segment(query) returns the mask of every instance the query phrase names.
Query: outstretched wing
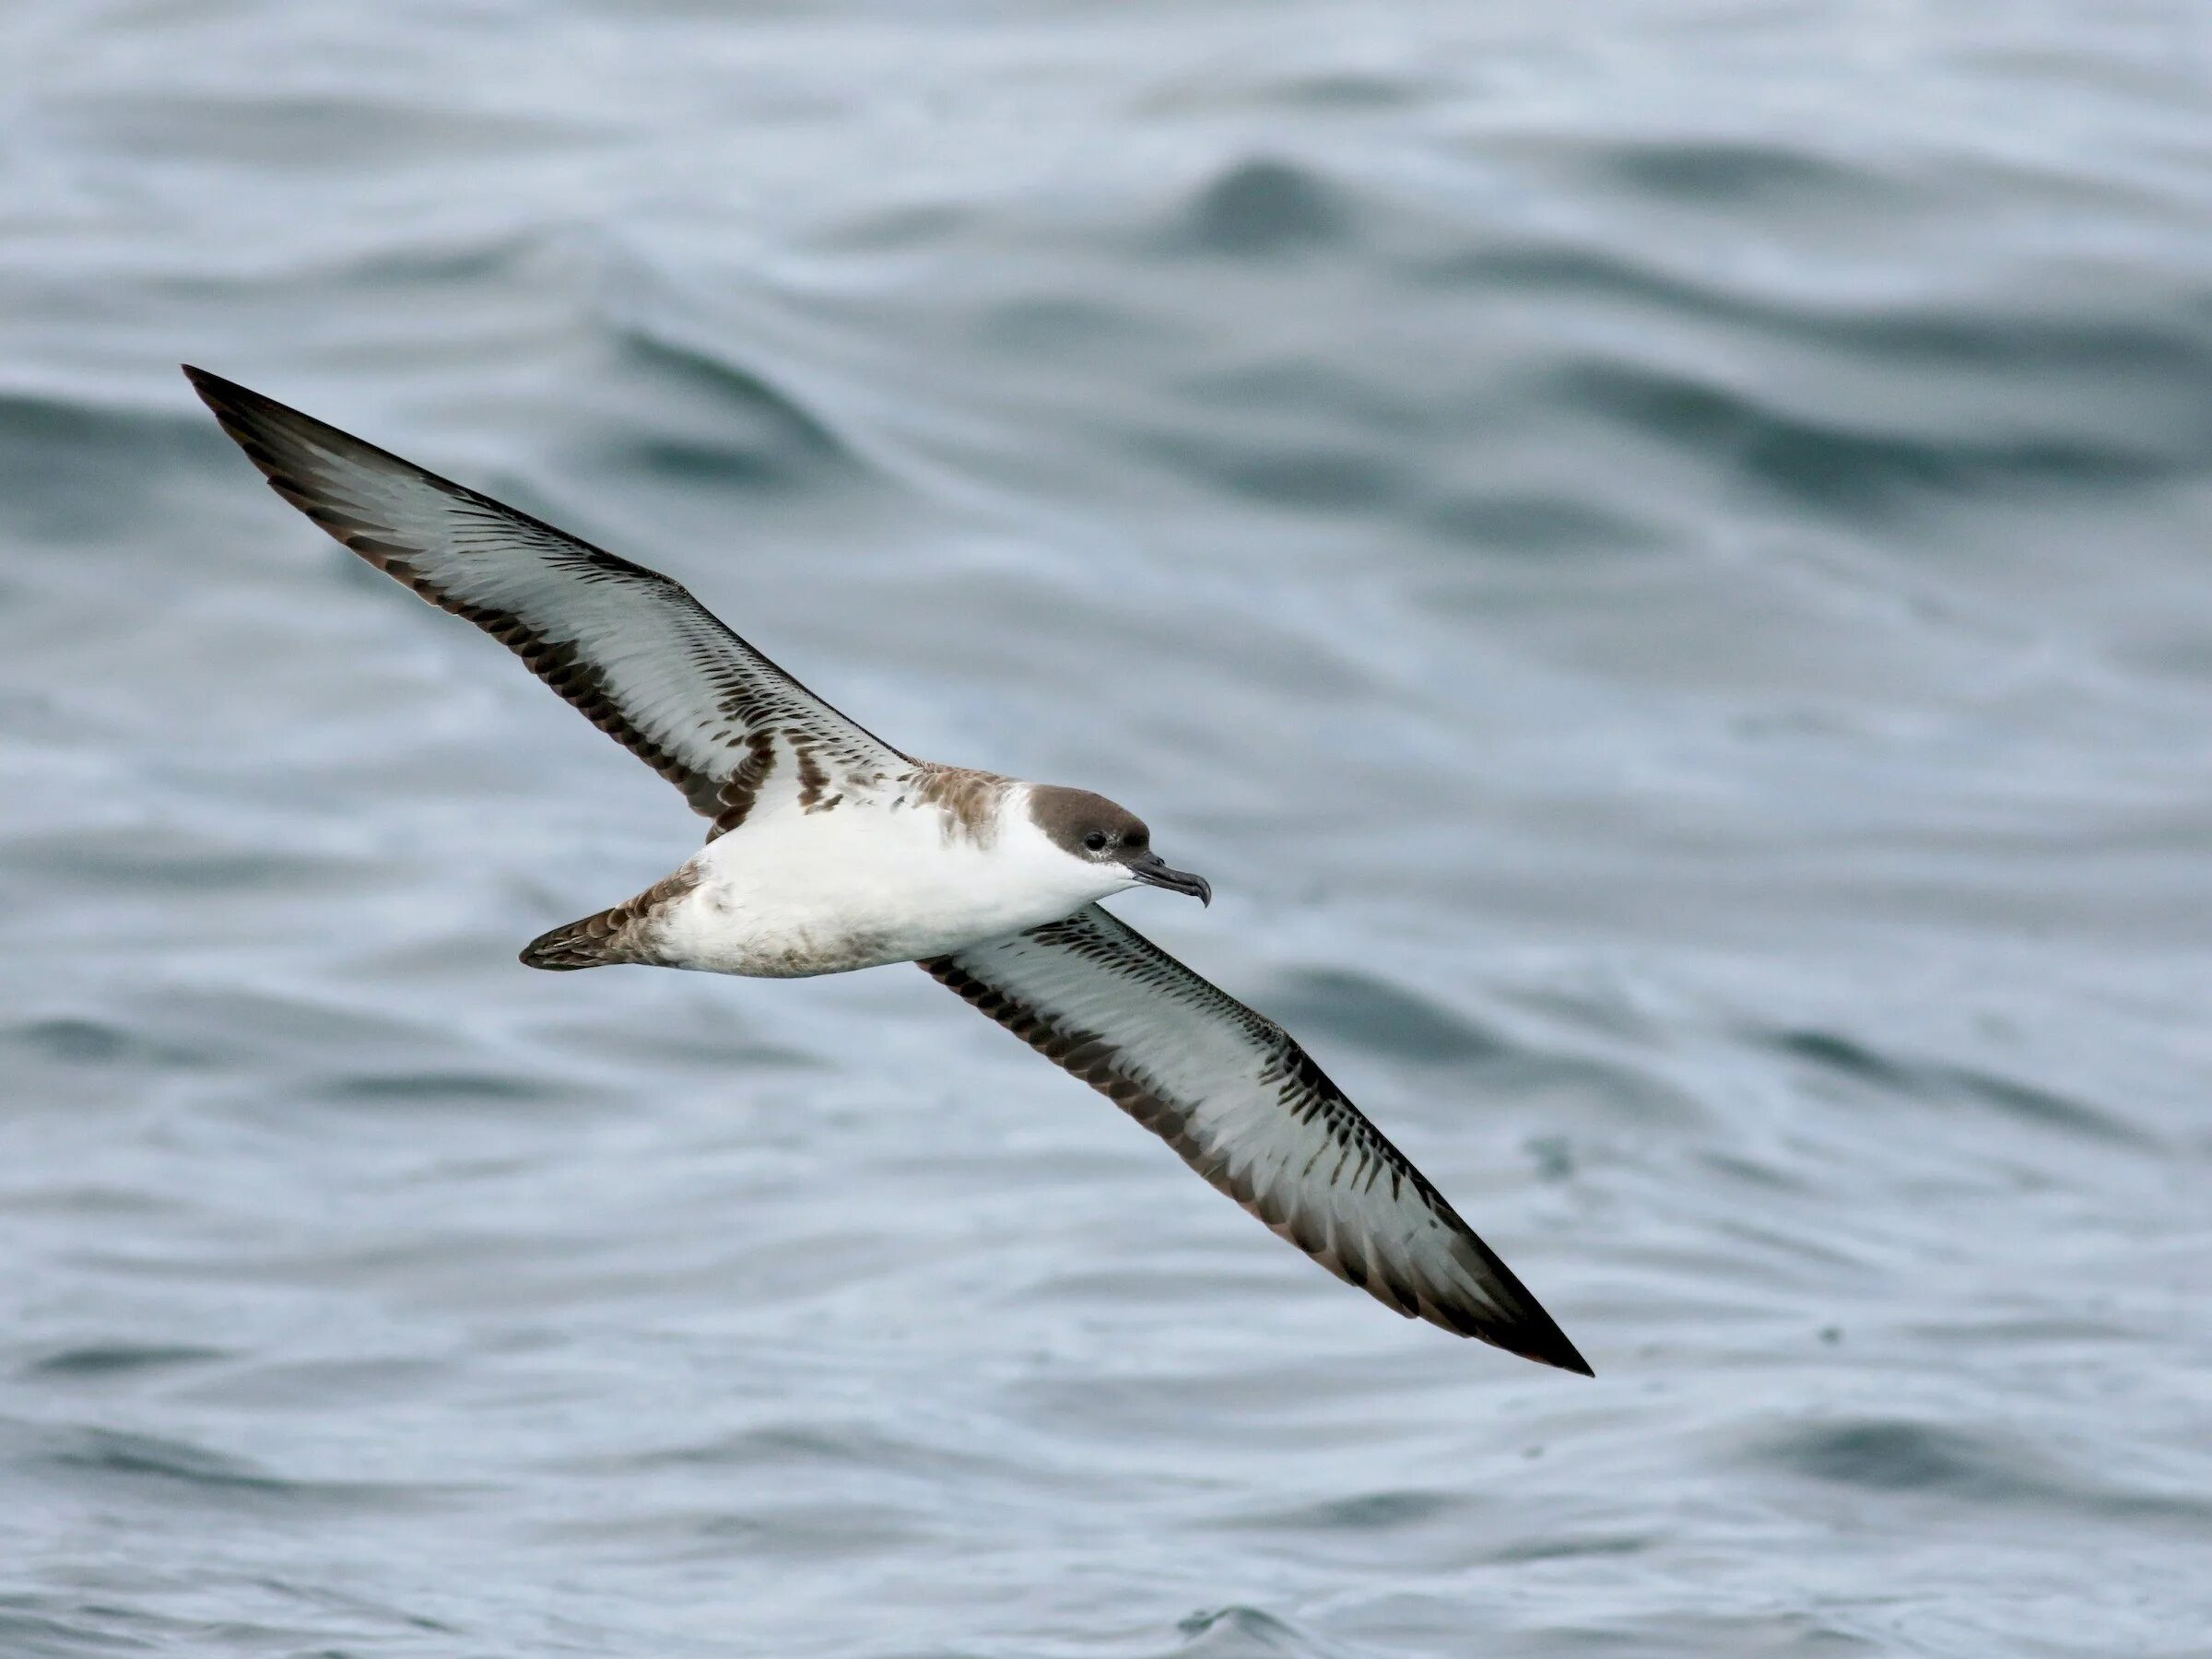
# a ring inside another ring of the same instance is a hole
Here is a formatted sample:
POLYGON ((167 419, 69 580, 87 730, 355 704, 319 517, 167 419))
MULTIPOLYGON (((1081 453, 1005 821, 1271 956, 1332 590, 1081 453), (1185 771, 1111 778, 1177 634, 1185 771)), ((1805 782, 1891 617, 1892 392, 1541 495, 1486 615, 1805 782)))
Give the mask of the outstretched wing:
POLYGON ((740 639, 676 582, 235 383, 186 365, 184 371, 219 421, 280 495, 347 547, 437 606, 472 621, 510 649, 547 685, 678 787, 717 835, 741 822, 766 788, 794 789, 807 806, 839 793, 859 794, 911 768, 911 759, 838 712, 740 639))
POLYGON ((1282 1029, 1238 1002, 1095 905, 1067 919, 920 964, 932 975, 1163 1137, 1192 1168, 1323 1265, 1397 1311, 1547 1364, 1590 1375, 1590 1368, 1540 1305, 1410 1162, 1365 1118, 1282 1029))

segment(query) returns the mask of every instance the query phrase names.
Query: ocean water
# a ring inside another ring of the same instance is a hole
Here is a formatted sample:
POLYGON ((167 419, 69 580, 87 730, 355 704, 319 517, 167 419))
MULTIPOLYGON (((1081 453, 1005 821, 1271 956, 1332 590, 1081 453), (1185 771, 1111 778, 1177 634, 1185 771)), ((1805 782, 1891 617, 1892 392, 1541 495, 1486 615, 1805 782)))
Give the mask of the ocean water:
POLYGON ((1709 1654, 2179 1655, 2212 1653, 2212 17, 2201 4, 1633 3, 718 6, 660 0, 300 6, 267 0, 10 0, 0 44, 0 1653, 1049 1659, 1709 1654), (1126 1119, 908 969, 802 983, 520 969, 521 943, 656 878, 698 843, 680 799, 465 627, 410 600, 277 503, 188 394, 177 361, 202 362, 673 573, 805 681, 914 752, 1106 790, 1217 888, 1213 910, 1134 894, 1121 913, 1291 1028, 1526 1278, 1598 1369, 1584 1382, 1394 1319, 1268 1237, 1126 1119))

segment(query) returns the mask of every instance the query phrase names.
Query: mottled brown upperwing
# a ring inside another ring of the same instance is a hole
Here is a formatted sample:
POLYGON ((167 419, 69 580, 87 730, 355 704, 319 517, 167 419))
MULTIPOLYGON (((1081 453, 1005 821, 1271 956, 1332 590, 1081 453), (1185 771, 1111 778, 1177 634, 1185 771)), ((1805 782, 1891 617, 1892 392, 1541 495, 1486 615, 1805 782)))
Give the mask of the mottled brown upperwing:
POLYGON ((1537 1301, 1403 1154, 1358 1110, 1286 1032, 1094 905, 1065 920, 920 964, 927 972, 1160 1135, 1198 1173, 1324 1266, 1397 1312, 1548 1365, 1590 1375, 1589 1366, 1537 1301))
POLYGON ((594 723, 677 786, 693 808, 711 820, 710 839, 740 824, 767 789, 792 788, 810 809, 880 788, 918 764, 823 701, 723 624, 677 582, 250 390, 187 365, 193 386, 276 492, 349 549, 435 605, 477 624, 594 723))

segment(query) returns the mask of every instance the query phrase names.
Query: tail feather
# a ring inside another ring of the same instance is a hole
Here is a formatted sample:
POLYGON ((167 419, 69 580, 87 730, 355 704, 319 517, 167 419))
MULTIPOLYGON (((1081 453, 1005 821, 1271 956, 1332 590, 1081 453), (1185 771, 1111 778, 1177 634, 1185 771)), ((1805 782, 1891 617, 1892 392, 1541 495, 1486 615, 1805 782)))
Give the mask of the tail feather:
POLYGON ((518 959, 526 966, 548 971, 568 971, 619 964, 660 964, 664 959, 654 943, 661 930, 662 911, 681 900, 698 883, 696 875, 688 865, 625 902, 550 930, 527 945, 518 959))
POLYGON ((633 918, 628 905, 619 905, 552 929, 535 938, 521 951, 519 960, 526 966, 547 971, 570 971, 639 960, 627 947, 633 918))

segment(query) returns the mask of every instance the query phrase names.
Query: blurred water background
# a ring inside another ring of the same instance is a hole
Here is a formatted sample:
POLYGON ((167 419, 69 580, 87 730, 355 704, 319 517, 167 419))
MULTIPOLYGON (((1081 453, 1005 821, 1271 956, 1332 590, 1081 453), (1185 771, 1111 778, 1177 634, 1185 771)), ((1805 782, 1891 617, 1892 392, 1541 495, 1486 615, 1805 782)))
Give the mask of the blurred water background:
POLYGON ((2212 13, 2198 4, 1652 3, 728 6, 652 0, 300 6, 276 0, 10 0, 0 44, 0 1653, 991 1657, 2212 1653, 2212 13), (188 394, 176 361, 200 361, 674 573, 806 682, 915 752, 1106 789, 1219 890, 1212 912, 1138 894, 1121 912, 1297 1031, 1533 1285, 1600 1371, 1589 1383, 1398 1322, 1272 1241, 1132 1124, 909 970, 806 983, 521 970, 521 943, 657 877, 697 844, 680 800, 468 629, 409 600, 277 503, 188 394))

